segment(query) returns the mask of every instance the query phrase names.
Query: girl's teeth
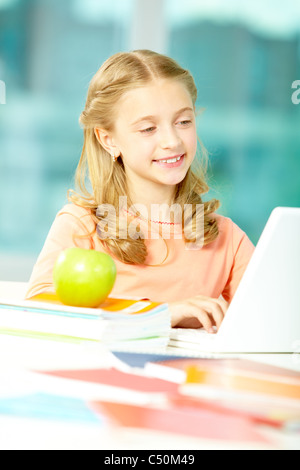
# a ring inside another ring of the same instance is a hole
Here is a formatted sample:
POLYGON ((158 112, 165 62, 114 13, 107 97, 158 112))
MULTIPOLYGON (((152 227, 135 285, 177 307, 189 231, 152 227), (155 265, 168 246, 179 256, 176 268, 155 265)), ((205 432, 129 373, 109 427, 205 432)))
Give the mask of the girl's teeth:
POLYGON ((165 160, 160 160, 160 162, 167 163, 174 163, 180 160, 181 156, 179 156, 179 157, 171 159, 165 160))

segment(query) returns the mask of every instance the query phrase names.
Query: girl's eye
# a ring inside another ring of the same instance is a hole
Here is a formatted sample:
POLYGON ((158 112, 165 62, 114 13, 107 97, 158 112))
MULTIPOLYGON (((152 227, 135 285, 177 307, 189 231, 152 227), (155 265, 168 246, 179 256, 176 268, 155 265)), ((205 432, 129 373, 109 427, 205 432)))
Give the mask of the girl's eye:
POLYGON ((179 124, 185 126, 189 126, 187 125, 191 124, 192 121, 190 120, 182 120, 184 121, 180 121, 179 124))
POLYGON ((155 127, 151 127, 144 129, 139 132, 143 133, 150 133, 154 131, 155 129, 155 127))

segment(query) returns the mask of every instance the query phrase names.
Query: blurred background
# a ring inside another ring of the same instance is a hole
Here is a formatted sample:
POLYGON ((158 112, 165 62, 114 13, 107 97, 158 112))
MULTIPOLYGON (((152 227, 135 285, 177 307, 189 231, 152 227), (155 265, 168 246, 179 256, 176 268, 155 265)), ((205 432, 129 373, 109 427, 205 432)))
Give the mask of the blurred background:
POLYGON ((82 134, 78 119, 85 102, 89 81, 105 59, 114 53, 139 48, 149 48, 171 56, 193 73, 199 91, 198 106, 205 109, 198 121, 199 135, 210 154, 209 182, 212 189, 206 198, 213 196, 221 200, 220 213, 232 218, 256 243, 274 206, 300 206, 300 106, 292 102, 292 83, 300 77, 300 0, 294 0, 150 0, 4 0, 0 0, 0 75, 2 95, 0 99, 0 280, 27 280, 56 213, 66 203, 66 190, 73 186, 73 176, 81 152, 82 134))

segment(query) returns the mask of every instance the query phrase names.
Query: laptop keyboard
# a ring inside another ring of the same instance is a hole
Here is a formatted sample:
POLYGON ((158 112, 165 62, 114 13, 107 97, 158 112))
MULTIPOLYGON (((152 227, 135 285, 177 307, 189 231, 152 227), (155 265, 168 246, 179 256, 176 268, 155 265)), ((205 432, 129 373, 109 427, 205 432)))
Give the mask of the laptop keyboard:
POLYGON ((196 329, 178 328, 172 328, 171 332, 170 339, 182 341, 192 342, 196 342, 197 343, 202 341, 205 337, 205 341, 215 341, 216 335, 217 334, 212 334, 208 333, 205 329, 201 328, 196 329))

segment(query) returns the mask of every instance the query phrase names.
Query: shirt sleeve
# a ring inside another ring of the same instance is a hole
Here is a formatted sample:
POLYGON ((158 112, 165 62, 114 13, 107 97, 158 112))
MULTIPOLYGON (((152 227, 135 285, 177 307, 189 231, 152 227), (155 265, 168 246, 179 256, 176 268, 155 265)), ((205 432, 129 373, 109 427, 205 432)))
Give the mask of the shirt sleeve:
POLYGON ((232 222, 232 248, 231 246, 232 265, 230 273, 226 284, 222 293, 223 298, 227 301, 231 302, 245 271, 254 251, 255 247, 252 243, 248 237, 237 225, 232 222))
POLYGON ((41 252, 34 266, 29 282, 28 289, 26 295, 27 299, 39 294, 47 292, 54 292, 53 279, 53 269, 57 258, 62 250, 72 247, 77 247, 89 249, 94 249, 92 233, 95 232, 95 225, 92 221, 89 213, 83 208, 74 209, 72 205, 66 205, 57 215, 51 227, 41 252))

